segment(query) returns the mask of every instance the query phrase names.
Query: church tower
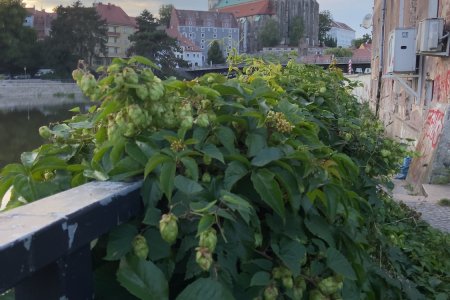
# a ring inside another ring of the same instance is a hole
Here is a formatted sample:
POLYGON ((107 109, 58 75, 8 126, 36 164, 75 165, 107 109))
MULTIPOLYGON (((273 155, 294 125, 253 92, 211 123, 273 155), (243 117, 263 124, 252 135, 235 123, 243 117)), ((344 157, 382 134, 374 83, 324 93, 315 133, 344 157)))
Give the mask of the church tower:
POLYGON ((218 5, 220 1, 221 0, 208 0, 208 10, 210 11, 215 9, 218 5))

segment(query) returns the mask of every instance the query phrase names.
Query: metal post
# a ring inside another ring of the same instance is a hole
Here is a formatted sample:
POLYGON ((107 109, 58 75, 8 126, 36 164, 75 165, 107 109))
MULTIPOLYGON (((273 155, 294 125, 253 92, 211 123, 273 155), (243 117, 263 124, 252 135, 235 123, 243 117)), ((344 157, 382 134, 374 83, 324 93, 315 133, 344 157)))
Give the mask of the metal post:
POLYGON ((15 294, 16 300, 80 300, 86 300, 93 299, 94 294, 93 285, 93 278, 90 245, 85 245, 79 249, 59 259, 35 273, 21 282, 15 289, 15 294))

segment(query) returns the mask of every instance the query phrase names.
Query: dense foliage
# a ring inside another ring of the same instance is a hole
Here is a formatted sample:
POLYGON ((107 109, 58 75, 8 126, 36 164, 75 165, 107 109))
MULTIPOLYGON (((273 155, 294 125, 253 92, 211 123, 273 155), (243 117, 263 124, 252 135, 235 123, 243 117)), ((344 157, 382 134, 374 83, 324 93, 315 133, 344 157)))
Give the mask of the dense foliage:
POLYGON ((225 62, 225 58, 224 56, 221 48, 218 41, 216 40, 214 40, 208 50, 207 55, 207 61, 208 63, 217 64, 224 64, 225 62))
POLYGON ((324 53, 328 55, 333 55, 336 57, 352 57, 352 50, 347 48, 337 47, 339 48, 330 48, 326 49, 324 53))
POLYGON ((281 42, 280 33, 280 28, 279 23, 278 21, 273 19, 268 19, 262 27, 259 32, 258 41, 262 48, 263 47, 272 47, 277 46, 281 42))
POLYGON ((76 67, 78 60, 82 59, 90 66, 94 64, 94 59, 100 56, 106 54, 107 33, 108 29, 105 20, 102 20, 95 7, 84 7, 80 1, 76 1, 70 6, 64 6, 60 5, 56 9, 57 18, 52 22, 50 36, 45 43, 48 64, 52 66, 60 74, 69 74, 76 67))
POLYGON ((404 147, 383 136, 383 127, 349 92, 355 84, 345 79, 338 69, 325 70, 289 62, 285 68, 262 60, 248 61, 242 72, 234 65, 241 62, 238 56, 230 58, 236 78, 230 79, 218 74, 209 74, 192 81, 161 80, 151 72, 152 63, 139 56, 126 61, 116 59, 99 81, 83 70, 74 71, 74 76, 84 92, 102 105, 63 123, 41 128, 39 133, 52 142, 22 156, 22 163, 6 166, 0 174, 0 199, 9 191, 9 208, 91 180, 121 180, 144 176, 142 194, 146 214, 119 227, 98 241, 93 249, 97 297, 103 299, 326 299, 444 299, 450 293, 449 260, 439 260, 439 255, 448 257, 450 241, 447 235, 430 234, 427 226, 413 224, 417 216, 390 202, 378 188, 395 170, 405 153, 404 147), (437 249, 425 249, 424 242, 441 246, 437 249), (415 226, 415 232, 405 231, 415 226), (427 233, 430 238, 421 241, 427 233))
MULTIPOLYGON (((148 10, 144 10, 136 19, 138 30, 133 34, 129 38, 131 45, 127 51, 128 55, 140 55, 150 59, 160 66, 163 74, 171 74, 177 66, 186 66, 186 62, 181 59, 176 57, 175 52, 182 52, 175 38, 168 36, 165 30, 160 28, 161 24, 148 10)), ((168 16, 162 16, 166 18, 168 16)))
POLYGON ((304 23, 302 17, 298 16, 291 21, 289 32, 289 45, 292 46, 298 47, 300 39, 304 36, 304 31, 305 31, 304 27, 304 23))
POLYGON ((325 10, 319 13, 319 42, 323 45, 328 33, 332 26, 332 21, 333 19, 331 14, 329 10, 325 10))
POLYGON ((23 1, 19 0, 0 0, 0 73, 24 74, 24 68, 32 72, 39 67, 40 59, 40 45, 37 41, 36 32, 31 28, 23 25, 27 14, 23 1))

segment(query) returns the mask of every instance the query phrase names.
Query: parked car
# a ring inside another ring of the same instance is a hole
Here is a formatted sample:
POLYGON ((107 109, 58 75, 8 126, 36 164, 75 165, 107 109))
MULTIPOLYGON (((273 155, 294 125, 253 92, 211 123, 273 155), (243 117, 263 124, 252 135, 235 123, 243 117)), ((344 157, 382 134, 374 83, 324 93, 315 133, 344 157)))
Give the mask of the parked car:
POLYGON ((50 74, 54 74, 54 70, 52 69, 39 69, 35 74, 34 76, 38 78, 44 75, 50 74))
POLYGON ((365 68, 364 73, 367 74, 371 74, 371 68, 365 68))
POLYGON ((32 77, 28 74, 20 74, 22 75, 17 75, 13 76, 13 79, 29 79, 32 77))

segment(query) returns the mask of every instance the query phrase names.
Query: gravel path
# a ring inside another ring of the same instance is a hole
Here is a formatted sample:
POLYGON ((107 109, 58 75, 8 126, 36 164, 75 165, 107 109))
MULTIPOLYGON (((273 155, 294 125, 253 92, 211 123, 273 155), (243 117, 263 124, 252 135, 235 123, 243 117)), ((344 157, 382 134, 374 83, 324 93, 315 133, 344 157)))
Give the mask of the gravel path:
POLYGON ((422 213, 422 219, 428 223, 433 227, 442 231, 449 232, 450 234, 450 207, 438 205, 438 201, 443 198, 447 198, 450 199, 450 186, 430 185, 423 185, 426 196, 416 195, 411 195, 409 191, 406 189, 407 183, 401 180, 393 180, 395 185, 393 192, 393 198, 397 201, 401 201, 418 212, 422 213))

